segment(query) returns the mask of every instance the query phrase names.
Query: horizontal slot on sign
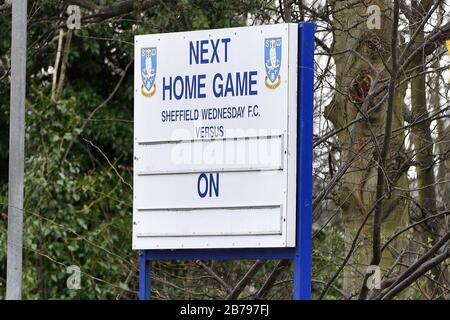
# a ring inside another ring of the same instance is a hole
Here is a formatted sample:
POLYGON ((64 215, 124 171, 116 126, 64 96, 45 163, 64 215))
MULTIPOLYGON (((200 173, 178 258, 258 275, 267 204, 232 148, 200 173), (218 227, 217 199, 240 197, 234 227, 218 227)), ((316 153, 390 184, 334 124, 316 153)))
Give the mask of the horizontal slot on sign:
POLYGON ((171 209, 165 208, 161 209, 151 208, 138 210, 136 225, 136 233, 137 237, 167 237, 222 236, 251 235, 277 235, 282 233, 282 213, 280 204, 275 206, 252 206, 225 208, 221 207, 207 208, 181 208, 171 209))
POLYGON ((240 135, 230 136, 222 138, 218 138, 186 139, 176 139, 160 140, 138 141, 137 144, 140 145, 149 145, 168 144, 172 144, 188 142, 209 142, 214 141, 237 140, 255 139, 272 138, 278 138, 284 135, 280 133, 275 134, 255 135, 240 135))
POLYGON ((278 204, 259 204, 257 205, 243 205, 225 206, 221 206, 187 207, 154 207, 136 208, 136 210, 140 212, 151 211, 162 211, 166 210, 173 211, 180 211, 203 210, 213 210, 218 209, 235 210, 256 209, 273 208, 277 208, 281 206, 278 204))
POLYGON ((276 171, 283 170, 282 166, 278 167, 256 168, 213 168, 205 170, 204 168, 192 169, 185 169, 166 171, 150 171, 138 172, 137 174, 141 176, 150 175, 154 175, 177 174, 186 174, 207 172, 211 171, 218 172, 250 172, 257 171, 255 172, 262 171, 276 171))
POLYGON ((136 146, 135 153, 135 166, 137 175, 174 174, 190 173, 211 171, 222 172, 259 171, 279 170, 283 170, 284 150, 283 135, 276 135, 274 136, 265 136, 241 138, 235 138, 200 140, 184 140, 173 142, 167 142, 151 143, 141 142, 136 146))

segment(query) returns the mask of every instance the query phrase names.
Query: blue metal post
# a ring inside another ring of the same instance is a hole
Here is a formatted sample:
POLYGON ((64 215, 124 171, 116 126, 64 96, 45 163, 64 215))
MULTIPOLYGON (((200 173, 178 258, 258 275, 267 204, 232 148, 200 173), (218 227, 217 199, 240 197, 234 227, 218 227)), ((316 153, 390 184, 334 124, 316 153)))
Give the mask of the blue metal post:
POLYGON ((297 112, 297 199, 296 228, 296 251, 294 259, 294 299, 308 300, 311 299, 311 271, 312 249, 312 159, 313 111, 314 61, 314 35, 315 25, 312 23, 300 23, 298 26, 298 55, 297 112))
POLYGON ((150 261, 147 261, 146 252, 145 250, 141 250, 139 254, 140 263, 139 284, 139 300, 149 300, 150 298, 151 283, 150 272, 150 261))

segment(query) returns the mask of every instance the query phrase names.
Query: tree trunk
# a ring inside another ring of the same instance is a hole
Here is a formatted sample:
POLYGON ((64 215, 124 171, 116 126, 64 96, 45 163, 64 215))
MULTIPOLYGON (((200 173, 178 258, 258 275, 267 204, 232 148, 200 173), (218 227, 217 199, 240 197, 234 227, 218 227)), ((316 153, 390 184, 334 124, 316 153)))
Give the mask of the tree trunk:
MULTIPOLYGON (((450 125, 445 126, 445 119, 437 119, 436 124, 437 129, 436 148, 436 153, 439 158, 436 185, 436 212, 450 210, 450 136, 450 125)), ((435 114, 441 110, 440 95, 442 91, 440 83, 440 74, 438 72, 433 78, 433 86, 431 92, 431 101, 435 114)), ((437 275, 437 281, 448 288, 450 285, 450 271, 444 262, 441 268, 444 270, 434 270, 437 275)), ((444 215, 439 224, 439 232, 441 235, 449 232, 449 217, 444 215)), ((446 300, 450 299, 450 293, 441 292, 446 300)), ((439 69, 439 60, 435 60, 434 69, 439 69)), ((448 95, 448 88, 447 90, 447 97, 448 95)))
MULTIPOLYGON (((410 68, 414 69, 413 78, 411 81, 411 107, 413 124, 411 129, 415 152, 417 179, 417 192, 418 196, 417 200, 420 216, 412 219, 422 219, 436 214, 437 210, 436 185, 434 169, 434 156, 433 149, 434 143, 431 134, 431 121, 427 106, 427 98, 426 75, 422 73, 425 71, 426 55, 418 55, 411 64, 410 68)), ((433 1, 429 0, 413 0, 411 4, 412 19, 409 21, 410 25, 410 35, 418 34, 415 42, 419 45, 423 44, 425 35, 423 29, 418 29, 433 5, 433 1)), ((428 245, 434 244, 439 238, 443 231, 443 227, 442 219, 432 219, 428 223, 420 225, 416 230, 419 232, 419 238, 424 245, 424 250, 428 249, 428 245)), ((439 286, 433 281, 427 281, 427 287, 428 295, 432 297, 436 295, 441 296, 443 293, 439 286)), ((442 276, 442 272, 441 268, 437 267, 432 269, 434 280, 439 281, 442 276)), ((440 88, 435 88, 438 93, 440 88)), ((435 101, 439 106, 439 101, 435 101)))
MULTIPOLYGON (((384 67, 383 61, 388 61, 390 57, 390 46, 392 1, 387 0, 371 1, 370 5, 376 5, 380 8, 382 29, 368 29, 366 8, 363 4, 347 9, 346 2, 332 0, 330 4, 336 7, 333 17, 333 26, 335 30, 335 45, 333 49, 336 68, 336 92, 332 101, 326 108, 325 117, 332 122, 336 129, 340 128, 365 113, 363 119, 337 134, 341 150, 341 163, 347 163, 357 154, 356 158, 340 182, 337 201, 342 209, 343 225, 347 250, 354 240, 358 230, 365 220, 366 215, 373 214, 376 192, 378 158, 383 137, 386 111, 386 98, 377 108, 373 102, 363 111, 364 103, 371 87, 375 85, 378 72, 380 80, 389 78, 389 73, 384 67)), ((409 203, 408 180, 403 166, 407 157, 404 150, 404 134, 402 130, 393 134, 385 170, 387 179, 385 188, 387 195, 383 202, 383 214, 382 237, 390 236, 398 228, 407 224, 408 219, 409 203)), ((348 296, 358 294, 372 254, 372 219, 368 219, 359 237, 356 248, 344 272, 344 290, 348 296)), ((406 89, 404 85, 396 89, 392 130, 403 126, 403 101, 406 89)), ((404 238, 399 238, 383 254, 381 263, 382 273, 388 269, 399 253, 398 249, 404 244, 404 238)))

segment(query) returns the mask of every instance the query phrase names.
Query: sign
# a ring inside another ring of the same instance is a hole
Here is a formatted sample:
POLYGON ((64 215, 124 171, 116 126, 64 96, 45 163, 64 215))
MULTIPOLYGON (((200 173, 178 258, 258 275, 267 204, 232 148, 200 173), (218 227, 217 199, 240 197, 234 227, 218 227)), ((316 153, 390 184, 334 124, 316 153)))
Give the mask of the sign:
POLYGON ((134 190, 133 213, 133 249, 186 249, 295 247, 296 235, 297 84, 298 24, 280 24, 275 25, 135 36, 134 104, 134 190))

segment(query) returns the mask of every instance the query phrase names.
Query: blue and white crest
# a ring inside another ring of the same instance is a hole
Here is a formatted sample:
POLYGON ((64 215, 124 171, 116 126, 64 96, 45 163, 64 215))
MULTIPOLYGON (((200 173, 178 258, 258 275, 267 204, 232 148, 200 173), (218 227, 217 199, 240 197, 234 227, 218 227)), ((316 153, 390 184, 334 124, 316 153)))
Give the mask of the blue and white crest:
POLYGON ((282 38, 280 37, 278 38, 268 38, 264 40, 265 58, 265 68, 267 77, 266 78, 266 84, 269 88, 274 89, 278 86, 280 82, 280 78, 279 74, 281 65, 281 50, 282 38))
POLYGON ((149 48, 141 48, 141 74, 143 85, 141 91, 143 95, 149 97, 153 95, 156 89, 155 85, 155 81, 157 68, 157 47, 151 47, 149 48))

